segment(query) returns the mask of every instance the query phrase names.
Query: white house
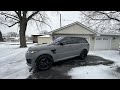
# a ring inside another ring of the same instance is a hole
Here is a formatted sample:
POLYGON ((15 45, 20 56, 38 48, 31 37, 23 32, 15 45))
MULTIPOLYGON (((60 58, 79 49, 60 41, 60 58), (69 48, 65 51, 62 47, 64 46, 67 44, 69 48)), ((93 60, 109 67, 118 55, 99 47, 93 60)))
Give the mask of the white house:
POLYGON ((38 36, 38 44, 50 44, 52 41, 52 37, 49 35, 44 35, 42 36, 38 36))
POLYGON ((86 38, 90 45, 90 50, 105 50, 114 49, 118 49, 118 48, 120 41, 120 34, 101 34, 94 31, 82 24, 78 22, 75 22, 70 24, 57 29, 50 32, 48 33, 51 35, 52 39, 54 39, 60 36, 71 36, 82 37, 86 38))

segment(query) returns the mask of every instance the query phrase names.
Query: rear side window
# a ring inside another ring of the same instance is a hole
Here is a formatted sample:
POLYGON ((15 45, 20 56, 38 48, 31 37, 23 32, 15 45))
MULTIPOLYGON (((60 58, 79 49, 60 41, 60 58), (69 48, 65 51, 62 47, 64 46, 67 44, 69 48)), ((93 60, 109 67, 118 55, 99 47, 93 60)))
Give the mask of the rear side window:
POLYGON ((73 40, 73 44, 78 43, 88 43, 86 39, 85 38, 77 37, 73 37, 72 40, 73 40))
POLYGON ((81 37, 80 43, 88 43, 88 41, 86 39, 82 38, 81 37))

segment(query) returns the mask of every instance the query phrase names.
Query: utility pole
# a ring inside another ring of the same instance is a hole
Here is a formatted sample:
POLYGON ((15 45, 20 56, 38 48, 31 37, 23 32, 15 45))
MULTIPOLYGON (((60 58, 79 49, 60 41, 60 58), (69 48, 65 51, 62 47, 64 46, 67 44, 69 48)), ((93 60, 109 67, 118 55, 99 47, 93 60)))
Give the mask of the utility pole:
POLYGON ((60 15, 60 28, 61 26, 61 13, 60 15))

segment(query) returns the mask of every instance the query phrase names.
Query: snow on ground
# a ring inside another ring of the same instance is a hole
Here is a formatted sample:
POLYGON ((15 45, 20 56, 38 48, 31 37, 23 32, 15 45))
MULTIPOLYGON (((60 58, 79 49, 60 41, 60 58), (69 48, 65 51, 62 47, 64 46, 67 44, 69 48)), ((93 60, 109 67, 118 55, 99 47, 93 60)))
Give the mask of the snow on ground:
POLYGON ((78 67, 74 68, 68 72, 68 75, 72 76, 72 79, 120 79, 120 74, 114 70, 116 69, 114 68, 113 68, 110 66, 101 65, 98 65, 94 66, 90 66, 78 67))
POLYGON ((120 67, 120 58, 119 51, 113 50, 101 50, 97 51, 91 51, 87 54, 92 55, 99 56, 105 59, 107 59, 115 62, 116 63, 110 66, 100 65, 92 66, 88 66, 72 68, 68 73, 68 75, 72 76, 72 79, 120 79, 120 73, 116 72, 116 68, 119 67, 120 67))
MULTIPOLYGON (((25 54, 28 48, 29 47, 35 45, 29 43, 27 48, 19 48, 19 43, 15 42, 16 43, 6 42, 0 42, 0 79, 23 79, 28 77, 31 73, 30 73, 28 68, 30 68, 26 65, 25 54)), ((84 66, 73 68, 68 72, 68 75, 72 76, 73 79, 115 79, 119 78, 120 80, 120 74, 115 71, 116 69, 116 67, 120 67, 120 56, 118 51, 112 50, 103 50, 99 51, 91 51, 90 50, 89 55, 94 55, 102 57, 106 59, 112 60, 116 63, 110 66, 101 65, 91 66, 84 66)))
POLYGON ((30 68, 26 65, 25 54, 28 48, 29 47, 33 45, 34 44, 28 44, 28 47, 27 48, 19 48, 19 44, 17 43, 12 43, 12 44, 7 42, 1 43, 0 41, 0 79, 17 79, 17 78, 21 79, 28 78, 26 77, 30 75, 29 70, 28 68, 30 68))
POLYGON ((91 51, 87 54, 92 55, 99 56, 105 58, 103 59, 107 59, 113 61, 117 63, 120 63, 120 58, 119 51, 117 50, 101 50, 97 51, 91 51))

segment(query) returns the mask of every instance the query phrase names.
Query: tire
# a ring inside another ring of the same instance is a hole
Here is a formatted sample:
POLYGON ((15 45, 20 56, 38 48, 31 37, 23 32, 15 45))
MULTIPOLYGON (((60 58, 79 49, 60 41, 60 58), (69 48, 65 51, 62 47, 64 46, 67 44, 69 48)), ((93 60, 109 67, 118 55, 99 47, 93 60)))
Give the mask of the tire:
POLYGON ((80 59, 82 60, 86 60, 85 59, 87 56, 88 51, 84 49, 84 51, 83 49, 80 55, 80 59))
POLYGON ((36 62, 36 67, 37 69, 42 71, 45 70, 50 69, 53 63, 53 58, 51 56, 47 55, 43 55, 39 57, 36 62))

